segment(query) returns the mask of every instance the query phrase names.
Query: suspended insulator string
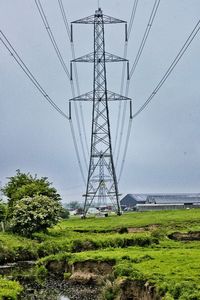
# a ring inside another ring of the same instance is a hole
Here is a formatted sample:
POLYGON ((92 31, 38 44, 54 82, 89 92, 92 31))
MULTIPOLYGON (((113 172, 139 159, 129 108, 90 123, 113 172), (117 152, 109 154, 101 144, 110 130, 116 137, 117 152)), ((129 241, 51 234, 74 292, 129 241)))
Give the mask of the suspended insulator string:
POLYGON ((148 98, 145 102, 140 108, 133 116, 133 118, 137 117, 146 107, 151 101, 165 82, 173 70, 184 54, 192 42, 199 31, 200 29, 200 19, 189 36, 181 49, 164 75, 156 87, 148 98))
POLYGON ((43 96, 57 112, 65 118, 69 120, 69 118, 56 104, 49 96, 46 92, 42 87, 38 81, 25 64, 16 51, 11 44, 2 31, 0 31, 0 39, 2 43, 8 51, 12 56, 13 58, 24 72, 38 90, 43 96))
POLYGON ((132 77, 134 73, 140 58, 144 48, 149 34, 152 27, 152 25, 156 15, 160 2, 160 0, 155 0, 155 2, 149 19, 145 32, 143 36, 143 38, 138 51, 132 67, 130 73, 130 78, 132 77))
POLYGON ((74 127, 71 118, 70 120, 70 125, 73 141, 74 145, 77 158, 77 159, 79 166, 79 167, 83 181, 86 187, 86 182, 82 166, 79 153, 78 146, 75 133, 74 127))
MULTIPOLYGON (((73 60, 76 58, 75 53, 75 49, 73 41, 71 41, 71 34, 68 21, 67 20, 66 12, 65 11, 62 0, 58 0, 58 2, 61 13, 65 27, 68 36, 69 42, 70 40, 72 56, 73 60)), ((86 131, 85 124, 84 120, 83 113, 82 103, 80 102, 79 101, 79 106, 80 110, 81 120, 83 131, 86 147, 87 153, 89 157, 89 148, 86 135, 86 131)), ((76 63, 74 63, 75 76, 77 91, 78 95, 82 94, 80 92, 80 90, 79 81, 77 67, 76 63)))
MULTIPOLYGON (((121 116, 122 112, 122 102, 120 101, 118 109, 118 112, 116 128, 116 133, 114 145, 114 149, 113 154, 115 154, 119 136, 119 132, 121 116)), ((127 32, 127 37, 129 41, 129 39, 132 29, 135 18, 137 7, 139 0, 135 0, 133 6, 130 20, 127 32)), ((126 65, 126 61, 123 62, 122 70, 121 83, 120 93, 122 96, 124 89, 125 75, 126 65)), ((125 41, 124 48, 124 53, 123 58, 127 59, 128 41, 125 41)), ((124 104, 125 106, 125 103, 124 104)))
POLYGON ((52 32, 46 16, 45 14, 41 3, 40 0, 35 0, 36 5, 42 20, 46 30, 49 36, 51 42, 53 46, 59 60, 62 67, 68 78, 69 79, 70 79, 70 75, 67 67, 62 56, 57 44, 55 40, 54 36, 52 32))

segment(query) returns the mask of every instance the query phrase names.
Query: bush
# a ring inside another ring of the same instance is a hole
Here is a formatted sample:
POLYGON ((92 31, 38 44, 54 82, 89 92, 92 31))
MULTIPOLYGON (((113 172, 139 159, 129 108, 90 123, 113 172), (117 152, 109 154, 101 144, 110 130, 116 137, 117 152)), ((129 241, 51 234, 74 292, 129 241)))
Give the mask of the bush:
POLYGON ((9 215, 12 215, 12 210, 13 206, 15 206, 17 202, 23 198, 28 197, 34 197, 37 195, 41 195, 46 196, 52 199, 57 202, 58 202, 62 199, 61 198, 57 191, 47 179, 47 177, 37 178, 37 175, 33 176, 29 173, 23 173, 19 170, 17 170, 17 172, 15 176, 9 177, 9 179, 8 183, 4 186, 2 190, 4 194, 8 199, 8 211, 9 215))
POLYGON ((48 227, 52 227, 55 224, 60 220, 60 215, 62 208, 60 204, 54 200, 46 196, 39 195, 32 198, 30 197, 24 198, 20 200, 13 206, 13 210, 12 217, 10 221, 10 229, 15 233, 26 236, 30 237, 33 233, 41 231, 45 231, 48 227))
POLYGON ((8 299, 10 300, 14 300, 18 299, 19 294, 21 293, 23 289, 18 282, 14 281, 7 280, 0 276, 0 300, 4 300, 8 299))
POLYGON ((63 219, 68 219, 70 214, 69 212, 70 211, 65 208, 62 208, 62 210, 60 214, 60 217, 63 219))

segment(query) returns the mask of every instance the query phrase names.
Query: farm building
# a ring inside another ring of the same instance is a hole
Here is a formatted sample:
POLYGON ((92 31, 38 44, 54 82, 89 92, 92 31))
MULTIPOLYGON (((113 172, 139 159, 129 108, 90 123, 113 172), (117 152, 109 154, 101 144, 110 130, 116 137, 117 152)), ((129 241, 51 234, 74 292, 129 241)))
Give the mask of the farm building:
POLYGON ((199 208, 200 206, 200 195, 199 193, 197 194, 127 194, 121 201, 121 205, 122 209, 127 210, 131 209, 141 211, 151 210, 178 209, 191 208, 191 207, 195 208, 199 208))
POLYGON ((153 195, 148 195, 146 201, 146 203, 163 204, 170 204, 168 203, 175 204, 191 205, 194 204, 200 204, 200 194, 157 194, 153 195))
POLYGON ((122 209, 125 208, 131 209, 135 207, 137 203, 138 204, 144 204, 146 202, 147 196, 146 194, 127 194, 120 202, 122 209))

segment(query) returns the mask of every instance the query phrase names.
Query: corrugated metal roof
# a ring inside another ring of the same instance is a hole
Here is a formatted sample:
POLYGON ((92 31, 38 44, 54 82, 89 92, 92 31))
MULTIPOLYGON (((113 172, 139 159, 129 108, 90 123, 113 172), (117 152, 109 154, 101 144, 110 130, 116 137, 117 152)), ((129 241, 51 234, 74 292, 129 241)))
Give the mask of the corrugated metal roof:
POLYGON ((200 203, 200 195, 193 194, 176 194, 172 195, 171 193, 170 195, 164 194, 166 195, 162 194, 164 195, 152 195, 147 197, 147 202, 150 203, 200 203))
POLYGON ((200 203, 200 193, 187 193, 189 194, 183 193, 179 193, 171 194, 173 193, 167 194, 151 194, 153 193, 147 194, 140 194, 136 193, 138 194, 128 194, 120 201, 125 202, 123 201, 131 203, 132 201, 136 204, 137 203, 145 203, 143 202, 150 203, 167 203, 165 204, 173 203, 171 204, 180 203, 200 203))

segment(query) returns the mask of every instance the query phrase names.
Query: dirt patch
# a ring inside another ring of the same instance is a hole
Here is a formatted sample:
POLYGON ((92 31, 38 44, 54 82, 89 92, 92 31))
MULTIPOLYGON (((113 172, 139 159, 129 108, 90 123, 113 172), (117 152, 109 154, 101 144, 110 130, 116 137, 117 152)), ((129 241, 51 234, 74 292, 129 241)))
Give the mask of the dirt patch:
POLYGON ((148 230, 144 227, 139 228, 135 228, 129 227, 128 229, 128 233, 138 233, 147 231, 148 230))
POLYGON ((146 283, 143 281, 135 281, 128 279, 124 279, 119 283, 120 289, 120 295, 119 300, 159 300, 162 298, 156 294, 155 287, 151 285, 147 282, 146 283))
POLYGON ((148 226, 142 227, 129 227, 128 229, 128 233, 138 233, 142 232, 151 231, 155 230, 159 228, 159 225, 155 224, 153 224, 148 226))
POLYGON ((148 230, 153 231, 151 230, 155 230, 159 228, 159 225, 157 224, 151 224, 153 225, 149 225, 148 228, 147 226, 148 230))
POLYGON ((74 272, 69 279, 71 283, 82 284, 84 284, 101 285, 102 281, 102 278, 97 275, 96 275, 92 273, 78 272, 74 272))
POLYGON ((78 262, 74 263, 72 267, 72 274, 76 272, 85 273, 87 273, 97 275, 105 276, 112 273, 113 269, 114 264, 115 266, 115 261, 113 260, 105 261, 101 261, 87 260, 89 261, 78 262))
POLYGON ((48 270, 53 273, 58 274, 56 273, 62 274, 67 271, 67 263, 64 261, 49 261, 47 265, 46 266, 47 270, 48 270))
POLYGON ((200 231, 197 231, 193 232, 183 233, 179 232, 175 232, 167 236, 170 238, 170 239, 180 241, 200 241, 200 231))
POLYGON ((112 260, 108 261, 101 262, 103 261, 97 261, 90 260, 86 261, 73 263, 71 271, 72 274, 70 278, 69 277, 70 282, 76 283, 87 284, 102 285, 102 283, 107 276, 113 272, 113 267, 116 261, 112 260))

